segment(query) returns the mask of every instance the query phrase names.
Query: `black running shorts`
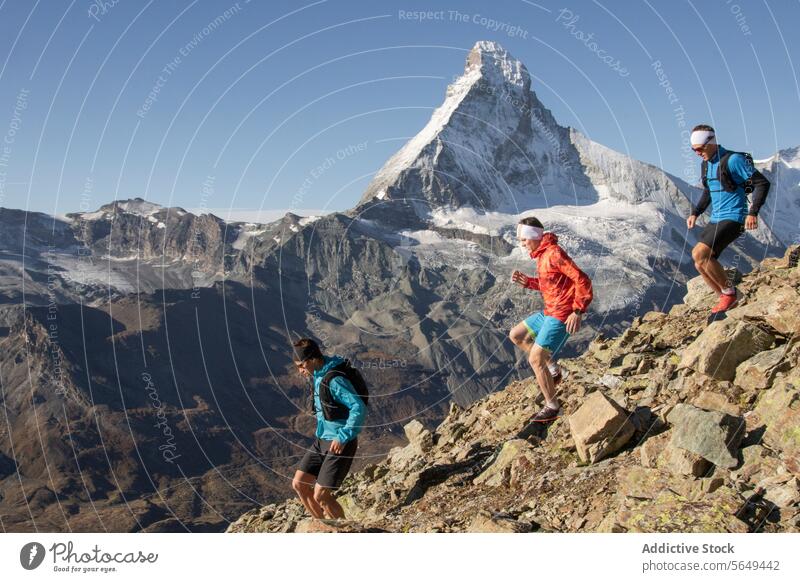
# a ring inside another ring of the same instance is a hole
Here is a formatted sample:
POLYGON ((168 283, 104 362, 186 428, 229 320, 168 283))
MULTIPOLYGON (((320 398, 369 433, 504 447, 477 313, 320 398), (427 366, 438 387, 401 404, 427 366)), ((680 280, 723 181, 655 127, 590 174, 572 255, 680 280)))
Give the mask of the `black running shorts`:
POLYGON ((717 223, 708 223, 703 230, 698 240, 711 248, 713 257, 718 258, 721 252, 744 232, 744 224, 731 220, 724 220, 717 223))
POLYGON ((352 440, 345 444, 343 452, 337 455, 328 451, 332 441, 323 441, 316 438, 310 449, 306 453, 300 463, 298 470, 316 476, 319 486, 331 489, 338 489, 350 470, 357 448, 357 439, 352 440))

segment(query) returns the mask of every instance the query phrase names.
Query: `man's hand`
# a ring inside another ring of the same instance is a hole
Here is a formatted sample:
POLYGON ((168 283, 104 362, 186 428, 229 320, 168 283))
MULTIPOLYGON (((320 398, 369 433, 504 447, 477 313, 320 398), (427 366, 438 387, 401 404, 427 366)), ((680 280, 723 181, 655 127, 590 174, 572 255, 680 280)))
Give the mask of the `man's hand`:
POLYGON ((692 215, 690 215, 687 219, 687 225, 688 229, 692 229, 695 225, 697 217, 698 216, 692 215))
POLYGON ((567 319, 565 323, 568 334, 573 334, 579 330, 581 323, 582 316, 578 313, 573 312, 567 319))
POLYGON ((529 277, 528 277, 519 271, 515 270, 512 275, 512 281, 524 287, 527 287, 529 277))
POLYGON ((747 215, 745 222, 745 226, 746 230, 754 230, 758 228, 758 220, 757 216, 753 215, 747 215))
POLYGON ((338 440, 333 440, 329 448, 329 451, 337 455, 342 453, 344 449, 344 445, 339 442, 338 440))

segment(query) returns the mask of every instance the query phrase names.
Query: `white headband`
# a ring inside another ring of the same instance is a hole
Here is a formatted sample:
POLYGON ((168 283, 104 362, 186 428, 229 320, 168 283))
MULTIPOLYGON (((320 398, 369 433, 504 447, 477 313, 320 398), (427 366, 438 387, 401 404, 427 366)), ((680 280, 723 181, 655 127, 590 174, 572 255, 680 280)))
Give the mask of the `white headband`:
POLYGON ((690 140, 692 146, 700 146, 708 144, 716 144, 715 135, 713 131, 703 130, 697 130, 692 132, 690 140))
POLYGON ((543 228, 521 224, 517 224, 517 234, 519 238, 529 240, 541 240, 543 236, 544 230, 543 228))

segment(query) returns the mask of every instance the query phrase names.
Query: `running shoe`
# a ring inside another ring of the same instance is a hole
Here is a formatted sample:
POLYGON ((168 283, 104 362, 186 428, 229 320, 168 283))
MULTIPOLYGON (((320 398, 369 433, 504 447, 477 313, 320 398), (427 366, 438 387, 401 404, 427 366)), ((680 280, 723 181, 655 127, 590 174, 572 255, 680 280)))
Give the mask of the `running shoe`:
POLYGON ((561 416, 561 412, 560 408, 554 409, 548 406, 546 406, 536 414, 531 420, 532 422, 545 423, 551 422, 555 420, 561 416))
POLYGON ((712 308, 711 313, 719 313, 724 312, 738 305, 738 299, 735 293, 731 295, 721 294, 718 304, 712 308))

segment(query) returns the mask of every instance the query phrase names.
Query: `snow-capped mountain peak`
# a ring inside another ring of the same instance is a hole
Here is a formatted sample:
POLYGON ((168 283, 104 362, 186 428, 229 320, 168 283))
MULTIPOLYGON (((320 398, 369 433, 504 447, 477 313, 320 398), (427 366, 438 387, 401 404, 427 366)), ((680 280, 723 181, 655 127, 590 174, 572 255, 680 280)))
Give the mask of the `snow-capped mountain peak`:
POLYGON ((510 83, 527 91, 530 87, 530 76, 524 64, 510 55, 501 45, 492 41, 478 41, 468 55, 465 72, 465 76, 477 70, 485 80, 496 84, 510 83))
POLYGON ((361 204, 379 203, 386 204, 393 200, 412 201, 417 208, 461 207, 468 206, 487 211, 496 210, 519 211, 524 208, 591 198, 587 182, 580 173, 578 155, 569 138, 569 131, 559 125, 530 89, 530 76, 524 64, 495 42, 479 41, 469 52, 462 75, 447 88, 445 100, 433 113, 426 126, 389 160, 376 175, 361 200, 361 204), (561 195, 566 184, 569 190, 567 198, 561 195))
POLYGON ((71 213, 67 216, 71 219, 77 219, 88 221, 107 219, 113 219, 114 216, 120 214, 128 214, 142 217, 154 221, 154 216, 162 212, 166 211, 177 216, 181 216, 186 214, 185 210, 179 207, 169 208, 137 197, 132 199, 116 200, 102 206, 97 210, 93 212, 77 213, 71 213))

